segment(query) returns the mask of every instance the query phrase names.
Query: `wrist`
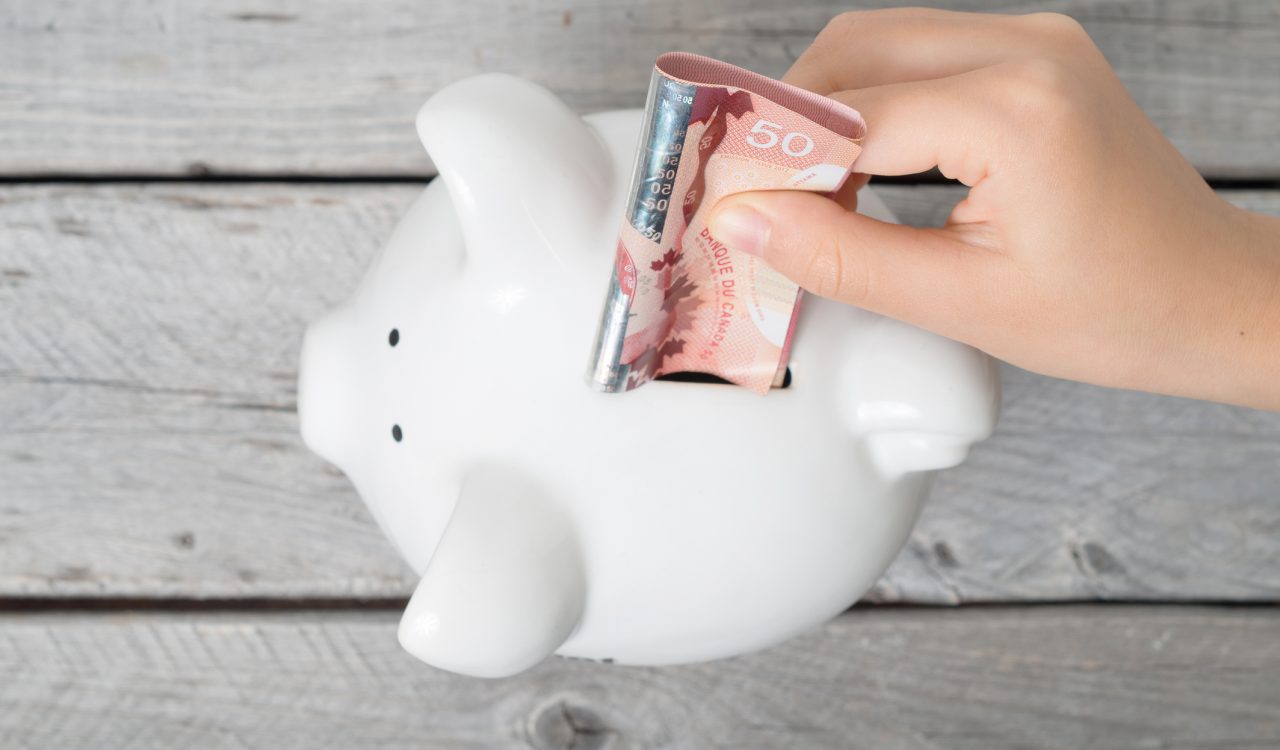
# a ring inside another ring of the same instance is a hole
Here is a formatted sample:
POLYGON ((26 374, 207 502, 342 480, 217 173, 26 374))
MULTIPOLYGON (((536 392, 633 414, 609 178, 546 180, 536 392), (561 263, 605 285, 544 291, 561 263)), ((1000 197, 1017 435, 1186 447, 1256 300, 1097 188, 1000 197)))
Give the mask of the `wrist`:
POLYGON ((1234 228, 1232 249, 1242 264, 1238 285, 1224 295, 1225 320, 1230 324, 1223 328, 1223 354, 1218 367, 1222 377, 1209 398, 1256 408, 1280 410, 1280 219, 1231 207, 1231 223, 1234 228))

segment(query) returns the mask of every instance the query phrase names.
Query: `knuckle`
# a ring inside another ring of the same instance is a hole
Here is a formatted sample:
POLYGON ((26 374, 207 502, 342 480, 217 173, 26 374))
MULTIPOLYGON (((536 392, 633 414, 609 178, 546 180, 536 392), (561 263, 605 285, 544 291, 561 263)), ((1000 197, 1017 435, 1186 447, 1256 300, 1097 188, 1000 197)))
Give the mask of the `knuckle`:
POLYGON ((1054 39, 1072 42, 1089 39, 1088 35, 1083 26, 1074 18, 1065 14, 1054 12, 1039 12, 1029 14, 1023 18, 1034 29, 1040 33, 1054 39))
POLYGON ((1057 56, 1065 60, 1080 62, 1097 62, 1102 56, 1086 30, 1075 18, 1059 13, 1044 12, 1032 14, 1024 18, 1024 22, 1030 26, 1030 31, 1034 36, 1043 41, 1046 52, 1057 56))
POLYGON ((866 11, 845 11, 831 18, 817 36, 814 41, 813 46, 821 49, 830 48, 838 48, 846 44, 856 28, 860 25, 866 11))
POLYGON ((800 56, 793 69, 804 67, 813 78, 826 80, 822 85, 832 89, 838 88, 832 84, 833 71, 841 67, 840 60, 859 32, 855 31, 855 27, 861 28, 863 11, 848 11, 839 14, 829 20, 813 41, 800 56))
POLYGON ((842 34, 857 24, 859 19, 864 15, 864 11, 853 10, 842 12, 831 18, 825 26, 820 36, 832 32, 837 32, 842 34))
POLYGON ((947 11, 921 7, 910 7, 906 8, 889 8, 870 10, 851 10, 842 12, 832 18, 820 33, 819 38, 826 36, 833 39, 849 39, 852 32, 862 33, 888 30, 904 24, 918 26, 943 19, 950 15, 947 11))
POLYGON ((1076 84, 1075 75, 1067 65, 1048 58, 1035 58, 1007 64, 1003 73, 1003 91, 1006 98, 1006 103, 1019 117, 1030 121, 1041 127, 1054 128, 1070 124, 1076 112, 1076 84))
POLYGON ((826 237, 812 242, 801 276, 803 280, 802 286, 819 296, 857 305, 864 303, 869 295, 869 279, 863 264, 857 262, 856 255, 847 251, 846 244, 834 237, 826 237))

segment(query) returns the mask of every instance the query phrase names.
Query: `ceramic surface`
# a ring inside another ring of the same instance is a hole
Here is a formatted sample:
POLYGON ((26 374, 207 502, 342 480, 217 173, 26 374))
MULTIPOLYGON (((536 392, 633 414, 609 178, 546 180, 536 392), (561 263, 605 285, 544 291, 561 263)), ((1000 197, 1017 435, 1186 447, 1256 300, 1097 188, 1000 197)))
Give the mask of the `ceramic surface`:
MULTIPOLYGON (((400 623, 399 640, 412 654, 437 667, 476 676, 503 677, 529 668, 553 653, 630 664, 667 664, 711 659, 763 648, 813 627, 843 610, 872 585, 905 542, 934 470, 956 465, 994 426, 1000 392, 992 361, 970 348, 898 322, 811 296, 806 298, 791 357, 792 385, 762 397, 735 386, 658 381, 624 394, 596 394, 583 377, 606 289, 640 122, 638 109, 578 117, 546 90, 517 78, 489 74, 455 84, 434 96, 418 114, 418 132, 441 174, 413 205, 350 299, 309 326, 303 349, 298 398, 305 443, 348 475, 389 539, 422 578, 400 623)), ((882 202, 864 189, 860 211, 892 221, 882 202)))

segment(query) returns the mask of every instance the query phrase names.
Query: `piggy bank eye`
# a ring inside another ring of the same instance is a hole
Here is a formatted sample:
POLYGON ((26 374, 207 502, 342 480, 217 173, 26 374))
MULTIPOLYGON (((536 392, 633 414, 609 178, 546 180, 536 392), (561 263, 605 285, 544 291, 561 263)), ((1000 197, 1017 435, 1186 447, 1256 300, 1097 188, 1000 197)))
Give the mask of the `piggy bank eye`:
MULTIPOLYGON (((391 432, 393 439, 397 442, 401 442, 403 438, 403 433, 401 427, 397 424, 393 425, 391 432)), ((391 329, 388 340, 390 346, 394 347, 398 344, 400 337, 398 329, 391 329)))

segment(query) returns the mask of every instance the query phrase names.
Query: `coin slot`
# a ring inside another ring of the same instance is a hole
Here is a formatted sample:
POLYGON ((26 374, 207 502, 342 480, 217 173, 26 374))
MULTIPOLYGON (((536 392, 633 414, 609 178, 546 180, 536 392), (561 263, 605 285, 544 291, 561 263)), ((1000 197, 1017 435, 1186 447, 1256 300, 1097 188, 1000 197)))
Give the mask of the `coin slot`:
MULTIPOLYGON (((700 372, 674 372, 659 376, 654 380, 663 381, 723 385, 733 385, 729 381, 712 374, 700 372)), ((786 389, 792 384, 792 374, 788 366, 784 376, 783 382, 777 389, 786 389)))

